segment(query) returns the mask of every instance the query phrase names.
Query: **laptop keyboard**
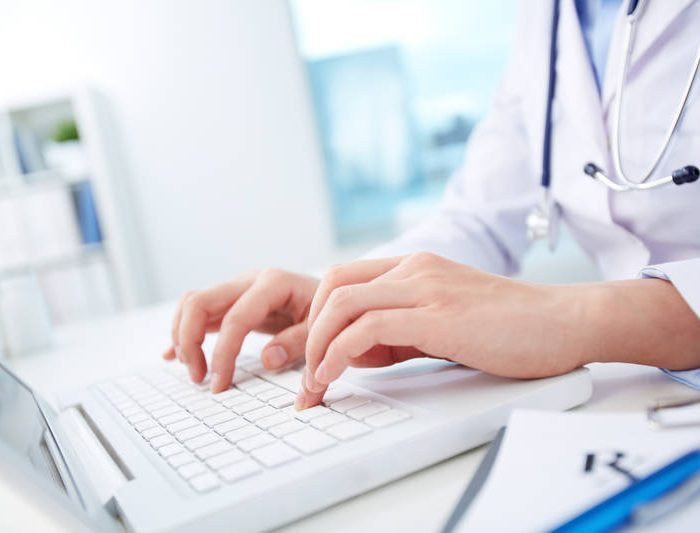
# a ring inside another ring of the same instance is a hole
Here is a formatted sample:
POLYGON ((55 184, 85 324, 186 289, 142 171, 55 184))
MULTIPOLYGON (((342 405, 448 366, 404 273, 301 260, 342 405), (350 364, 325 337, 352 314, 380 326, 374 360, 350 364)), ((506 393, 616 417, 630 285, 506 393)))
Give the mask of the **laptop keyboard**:
POLYGON ((158 452, 162 459, 198 492, 207 492, 294 461, 299 461, 343 443, 409 419, 410 414, 375 399, 357 394, 341 384, 333 383, 324 397, 324 404, 296 412, 293 405, 303 375, 294 369, 275 374, 268 371, 256 360, 238 363, 233 386, 224 392, 211 394, 208 382, 193 385, 182 365, 172 365, 168 369, 114 380, 99 387, 103 394, 147 443, 158 452))

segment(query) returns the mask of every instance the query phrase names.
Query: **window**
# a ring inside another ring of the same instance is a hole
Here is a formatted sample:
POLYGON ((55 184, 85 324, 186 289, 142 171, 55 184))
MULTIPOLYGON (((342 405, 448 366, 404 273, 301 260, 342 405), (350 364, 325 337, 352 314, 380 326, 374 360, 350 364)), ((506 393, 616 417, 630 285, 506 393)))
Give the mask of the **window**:
POLYGON ((299 49, 307 67, 320 141, 322 145, 338 243, 344 244, 390 236, 412 218, 411 213, 420 213, 439 198, 448 177, 461 162, 464 146, 475 124, 486 112, 507 57, 514 20, 515 0, 487 2, 480 0, 291 0, 299 49))

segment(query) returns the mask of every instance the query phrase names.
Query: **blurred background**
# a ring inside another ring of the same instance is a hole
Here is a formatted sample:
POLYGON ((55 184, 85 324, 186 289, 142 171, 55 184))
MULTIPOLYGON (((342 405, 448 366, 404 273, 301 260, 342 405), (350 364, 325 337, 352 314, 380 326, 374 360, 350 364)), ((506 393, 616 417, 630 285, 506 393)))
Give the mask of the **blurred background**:
MULTIPOLYGON (((248 269, 271 265, 302 271, 321 270, 330 264, 354 258, 420 220, 434 209, 449 176, 459 164, 473 127, 485 113, 506 60, 514 26, 516 0, 128 0, 95 2, 88 0, 3 0, 0 5, 0 316, 8 344, 17 330, 37 323, 62 324, 175 298, 183 291, 213 284, 248 269), (19 309, 34 324, 16 324, 19 309)), ((556 282, 595 279, 596 271, 568 237, 554 256, 536 246, 528 257, 522 275, 528 279, 556 282)))

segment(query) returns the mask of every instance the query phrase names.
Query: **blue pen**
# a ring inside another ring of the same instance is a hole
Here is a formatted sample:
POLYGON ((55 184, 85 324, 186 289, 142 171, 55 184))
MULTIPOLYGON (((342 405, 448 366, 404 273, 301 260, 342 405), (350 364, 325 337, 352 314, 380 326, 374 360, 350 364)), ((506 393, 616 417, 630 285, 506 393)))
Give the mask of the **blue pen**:
POLYGON ((623 490, 591 508, 567 522, 554 529, 551 533, 604 532, 613 530, 621 526, 650 522, 673 511, 700 494, 700 448, 684 455, 644 478, 632 484, 623 490))

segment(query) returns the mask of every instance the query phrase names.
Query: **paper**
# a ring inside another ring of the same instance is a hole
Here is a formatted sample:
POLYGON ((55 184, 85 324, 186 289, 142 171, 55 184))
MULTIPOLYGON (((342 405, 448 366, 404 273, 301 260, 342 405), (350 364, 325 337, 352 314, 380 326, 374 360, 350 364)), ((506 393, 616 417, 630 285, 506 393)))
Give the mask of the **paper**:
POLYGON ((462 532, 528 532, 543 531, 553 528, 627 486, 633 480, 645 476, 684 453, 700 446, 700 428, 687 428, 658 431, 651 429, 644 414, 553 413, 544 411, 516 410, 512 415, 497 459, 486 483, 456 529, 462 532))

